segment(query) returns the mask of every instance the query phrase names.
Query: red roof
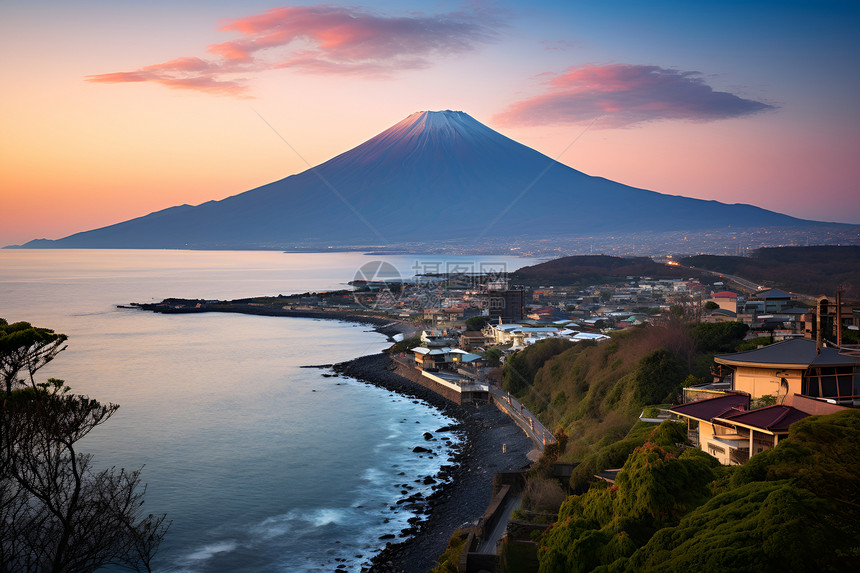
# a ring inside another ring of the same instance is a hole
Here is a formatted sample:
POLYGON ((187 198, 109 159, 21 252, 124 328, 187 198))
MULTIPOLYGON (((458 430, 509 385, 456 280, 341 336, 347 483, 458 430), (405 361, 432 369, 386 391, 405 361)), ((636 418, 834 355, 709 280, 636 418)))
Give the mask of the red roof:
POLYGON ((749 407, 749 395, 743 394, 728 394, 714 398, 692 402, 672 407, 670 411, 683 416, 705 421, 709 421, 714 418, 719 417, 730 416, 735 412, 739 413, 749 407))
POLYGON ((770 406, 728 416, 719 416, 728 422, 741 424, 768 431, 775 433, 782 433, 787 432, 790 425, 799 420, 809 416, 810 415, 790 406, 778 405, 770 406))
POLYGON ((719 292, 714 293, 710 296, 713 298, 735 298, 735 300, 738 296, 737 294, 730 291, 721 291, 719 292))

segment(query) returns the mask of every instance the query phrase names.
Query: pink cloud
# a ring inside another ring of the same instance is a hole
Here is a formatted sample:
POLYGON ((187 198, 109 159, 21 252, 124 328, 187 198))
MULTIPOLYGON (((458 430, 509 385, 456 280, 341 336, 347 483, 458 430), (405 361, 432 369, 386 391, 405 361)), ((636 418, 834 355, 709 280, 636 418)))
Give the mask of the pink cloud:
POLYGON ((208 46, 206 50, 217 58, 211 61, 189 57, 181 58, 131 71, 87 76, 88 81, 110 83, 152 81, 171 87, 242 96, 247 90, 246 79, 224 79, 231 74, 257 72, 274 69, 291 69, 308 73, 361 75, 368 77, 386 77, 403 70, 428 68, 435 58, 471 51, 479 44, 493 41, 493 19, 474 13, 458 12, 429 16, 389 17, 370 13, 358 8, 319 5, 315 6, 273 8, 262 13, 223 22, 219 30, 240 34, 236 39, 208 46))
POLYGON ((743 98, 727 92, 716 91, 704 82, 699 72, 685 72, 652 66, 617 64, 613 65, 589 65, 570 68, 564 73, 547 80, 545 93, 515 103, 494 118, 500 123, 510 125, 536 125, 548 123, 596 121, 600 127, 623 127, 650 121, 679 119, 697 121, 710 121, 739 117, 774 109, 775 106, 743 98))
POLYGON ((201 91, 216 94, 246 97, 247 87, 240 81, 219 79, 217 75, 221 68, 199 58, 191 57, 185 57, 158 64, 143 67, 139 70, 131 72, 119 72, 86 76, 86 81, 102 83, 151 82, 160 84, 170 88, 201 91))

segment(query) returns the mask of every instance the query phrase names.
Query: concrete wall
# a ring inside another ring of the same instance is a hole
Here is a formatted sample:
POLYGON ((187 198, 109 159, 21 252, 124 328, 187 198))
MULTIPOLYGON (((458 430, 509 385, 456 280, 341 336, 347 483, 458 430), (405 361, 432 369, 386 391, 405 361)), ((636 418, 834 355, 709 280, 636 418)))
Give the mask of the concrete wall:
POLYGON ((422 372, 414 368, 405 366, 395 361, 396 366, 395 373, 416 383, 438 394, 448 400, 457 404, 461 404, 462 396, 460 392, 453 389, 447 385, 443 385, 438 383, 434 380, 422 375, 422 372))

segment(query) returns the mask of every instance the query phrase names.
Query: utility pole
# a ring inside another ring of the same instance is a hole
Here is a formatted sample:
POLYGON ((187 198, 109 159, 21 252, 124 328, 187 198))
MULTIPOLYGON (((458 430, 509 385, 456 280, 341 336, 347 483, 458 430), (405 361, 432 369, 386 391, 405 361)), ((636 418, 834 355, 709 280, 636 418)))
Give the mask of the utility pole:
POLYGON ((819 299, 817 304, 816 319, 816 355, 819 355, 821 351, 822 341, 822 303, 824 298, 819 299))
POLYGON ((837 289, 836 296, 836 319, 835 323, 836 335, 836 341, 837 347, 841 347, 842 343, 841 324, 842 317, 841 312, 841 289, 837 289))

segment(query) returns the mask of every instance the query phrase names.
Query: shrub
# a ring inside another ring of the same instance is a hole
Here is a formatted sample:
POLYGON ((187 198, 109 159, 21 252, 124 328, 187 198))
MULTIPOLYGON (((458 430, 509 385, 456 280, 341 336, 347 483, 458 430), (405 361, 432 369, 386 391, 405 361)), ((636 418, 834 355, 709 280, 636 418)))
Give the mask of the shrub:
POLYGON ((430 570, 428 573, 458 573, 460 556, 465 548, 468 532, 464 530, 457 529, 451 537, 445 551, 437 560, 438 565, 430 570))
POLYGON ((567 496, 563 489, 556 479, 550 478, 538 478, 528 478, 523 494, 522 505, 524 509, 537 512, 548 513, 557 513, 562 503, 567 496))

